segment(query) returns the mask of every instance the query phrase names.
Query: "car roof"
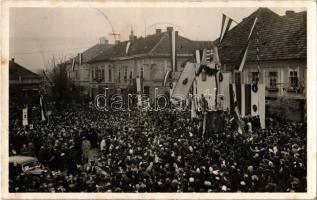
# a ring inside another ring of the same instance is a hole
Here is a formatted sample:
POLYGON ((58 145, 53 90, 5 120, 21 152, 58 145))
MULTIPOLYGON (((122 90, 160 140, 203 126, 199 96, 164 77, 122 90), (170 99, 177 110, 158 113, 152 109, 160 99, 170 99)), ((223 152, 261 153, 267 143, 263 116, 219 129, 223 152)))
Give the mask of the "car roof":
POLYGON ((9 159, 9 163, 16 163, 21 165, 26 163, 38 161, 38 159, 34 157, 28 156, 10 156, 9 159))

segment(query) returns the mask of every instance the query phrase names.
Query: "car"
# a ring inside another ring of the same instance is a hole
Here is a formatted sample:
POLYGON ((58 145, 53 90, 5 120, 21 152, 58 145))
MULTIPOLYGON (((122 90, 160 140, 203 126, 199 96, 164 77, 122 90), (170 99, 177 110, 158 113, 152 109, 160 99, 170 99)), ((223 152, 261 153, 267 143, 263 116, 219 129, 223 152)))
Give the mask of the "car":
POLYGON ((13 178, 18 175, 21 174, 40 175, 43 173, 47 172, 48 170, 42 167, 36 157, 26 156, 18 155, 16 156, 10 156, 9 159, 9 174, 11 178, 13 178))

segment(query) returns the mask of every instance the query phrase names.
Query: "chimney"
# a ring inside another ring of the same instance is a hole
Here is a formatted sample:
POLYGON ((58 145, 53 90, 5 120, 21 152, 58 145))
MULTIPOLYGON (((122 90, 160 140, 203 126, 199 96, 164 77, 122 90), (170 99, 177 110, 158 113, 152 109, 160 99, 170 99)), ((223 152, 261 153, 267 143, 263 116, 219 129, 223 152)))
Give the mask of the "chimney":
POLYGON ((156 29, 156 34, 161 34, 162 32, 162 30, 160 29, 156 29))
POLYGON ((167 31, 170 32, 174 31, 173 30, 173 27, 167 27, 167 31))
POLYGON ((292 10, 288 10, 285 12, 285 16, 286 15, 294 14, 296 12, 292 10))
POLYGON ((115 44, 116 44, 120 43, 120 40, 115 40, 115 44))
POLYGON ((99 39, 99 43, 102 44, 109 44, 109 42, 105 36, 104 37, 100 37, 99 39))

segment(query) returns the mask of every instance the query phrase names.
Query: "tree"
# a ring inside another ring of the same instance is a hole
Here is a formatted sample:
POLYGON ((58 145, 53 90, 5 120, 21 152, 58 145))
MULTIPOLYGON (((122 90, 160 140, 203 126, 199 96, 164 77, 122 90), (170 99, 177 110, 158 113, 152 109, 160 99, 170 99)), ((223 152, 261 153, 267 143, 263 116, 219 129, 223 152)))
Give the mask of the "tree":
POLYGON ((45 69, 47 70, 43 70, 43 74, 45 77, 46 81, 46 85, 48 89, 47 91, 49 98, 49 99, 53 101, 57 109, 63 108, 64 107, 71 103, 72 101, 73 95, 74 97, 73 90, 74 86, 72 82, 68 77, 67 69, 68 67, 65 56, 61 56, 56 58, 54 56, 48 63, 48 68, 45 69))

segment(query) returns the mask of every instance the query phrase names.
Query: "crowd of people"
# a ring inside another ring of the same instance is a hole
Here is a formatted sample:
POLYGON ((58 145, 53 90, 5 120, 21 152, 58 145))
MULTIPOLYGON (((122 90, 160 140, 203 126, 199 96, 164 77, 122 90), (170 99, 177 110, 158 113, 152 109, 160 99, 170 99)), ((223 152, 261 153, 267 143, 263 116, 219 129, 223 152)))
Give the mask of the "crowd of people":
POLYGON ((265 129, 259 129, 246 121, 246 130, 244 134, 230 129, 230 114, 225 115, 227 124, 223 132, 212 132, 202 137, 202 128, 199 120, 191 120, 189 113, 178 113, 169 110, 161 111, 102 112, 86 107, 73 107, 53 114, 49 121, 34 120, 32 129, 27 126, 23 127, 18 120, 10 120, 9 147, 9 155, 21 155, 37 157, 42 166, 48 170, 39 175, 19 174, 9 178, 9 192, 302 192, 306 191, 306 123, 269 119, 265 129))

